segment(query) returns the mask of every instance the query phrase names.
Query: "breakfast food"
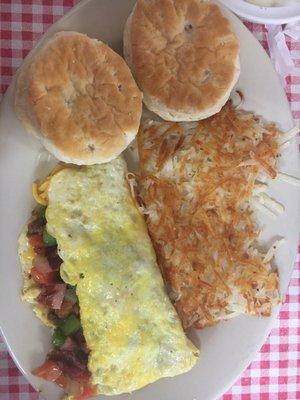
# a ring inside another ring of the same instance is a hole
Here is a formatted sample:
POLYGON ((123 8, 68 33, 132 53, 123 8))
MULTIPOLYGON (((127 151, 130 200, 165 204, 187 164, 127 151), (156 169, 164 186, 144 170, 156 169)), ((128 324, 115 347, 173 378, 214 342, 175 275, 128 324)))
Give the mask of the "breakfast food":
POLYGON ((42 206, 35 211, 27 229, 22 234, 19 241, 19 254, 23 268, 24 282, 23 299, 32 302, 39 316, 50 325, 54 326, 53 342, 54 348, 48 355, 46 363, 33 372, 38 376, 54 381, 63 387, 75 399, 98 393, 109 395, 133 391, 161 378, 184 373, 193 367, 197 360, 198 351, 186 337, 176 312, 167 296, 144 220, 137 208, 126 180, 126 164, 120 157, 111 162, 100 165, 80 167, 76 166, 62 166, 57 169, 42 183, 34 186, 34 195, 42 206))
POLYGON ((138 0, 132 12, 127 21, 124 33, 124 56, 139 86, 143 92, 145 105, 165 120, 174 121, 193 121, 206 118, 218 112, 227 101, 231 91, 238 79, 240 70, 238 40, 232 30, 229 22, 218 6, 209 1, 191 0, 138 0))
MULTIPOLYGON (((228 104, 216 115, 206 120, 195 123, 177 123, 148 121, 138 134, 138 145, 141 168, 139 181, 140 187, 140 196, 144 205, 147 224, 158 258, 158 262, 171 298, 181 318, 185 328, 192 326, 202 328, 242 313, 266 316, 270 315, 272 306, 279 303, 278 272, 270 266, 271 253, 263 254, 257 249, 254 243, 259 233, 252 214, 252 198, 257 201, 259 191, 263 189, 264 183, 257 184, 257 180, 262 173, 273 179, 277 176, 275 164, 279 149, 279 132, 273 124, 264 124, 259 117, 244 111, 238 111, 228 104)), ((265 193, 263 200, 267 201, 268 197, 265 193)))
POLYGON ((117 157, 129 144, 136 136, 139 126, 142 109, 142 96, 124 60, 110 48, 100 41, 76 32, 58 32, 50 40, 38 48, 26 61, 19 74, 15 98, 15 106, 17 115, 28 131, 40 139, 45 147, 49 151, 60 160, 76 164, 91 164, 107 162, 117 157))

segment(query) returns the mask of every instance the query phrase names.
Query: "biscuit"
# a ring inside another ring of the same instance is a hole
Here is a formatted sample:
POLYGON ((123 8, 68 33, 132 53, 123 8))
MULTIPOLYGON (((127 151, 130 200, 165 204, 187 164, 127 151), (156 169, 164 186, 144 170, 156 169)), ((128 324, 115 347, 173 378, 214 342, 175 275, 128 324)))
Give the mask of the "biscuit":
POLYGON ((124 56, 140 88, 143 92, 145 105, 151 110, 166 120, 177 121, 200 120, 219 112, 228 99, 231 91, 238 79, 240 70, 239 53, 239 42, 232 30, 229 21, 222 13, 219 7, 209 1, 193 0, 138 0, 133 11, 127 21, 124 32, 124 56))
POLYGON ((28 131, 32 133, 41 140, 44 146, 61 161, 77 164, 91 164, 107 162, 117 157, 129 144, 136 136, 139 126, 142 109, 142 95, 136 84, 128 67, 123 59, 110 48, 102 42, 79 33, 73 32, 58 32, 46 44, 38 48, 29 59, 21 70, 18 78, 15 99, 15 107, 18 118, 22 121, 28 131))

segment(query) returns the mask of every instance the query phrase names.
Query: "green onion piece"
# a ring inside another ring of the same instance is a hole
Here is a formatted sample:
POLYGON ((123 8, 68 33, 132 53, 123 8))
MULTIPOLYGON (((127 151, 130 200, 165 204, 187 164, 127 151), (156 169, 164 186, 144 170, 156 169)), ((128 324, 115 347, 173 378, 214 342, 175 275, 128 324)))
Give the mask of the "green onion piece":
POLYGON ((57 245, 57 242, 55 238, 48 233, 46 229, 44 229, 43 234, 43 241, 46 247, 49 247, 57 245))
POLYGON ((68 336, 76 332, 81 328, 81 324, 79 318, 78 318, 73 314, 72 314, 65 319, 61 321, 60 326, 61 329, 63 333, 67 336, 68 336))
POLYGON ((56 328, 53 334, 52 339, 52 344, 56 347, 61 347, 64 343, 66 339, 66 337, 60 328, 56 328))

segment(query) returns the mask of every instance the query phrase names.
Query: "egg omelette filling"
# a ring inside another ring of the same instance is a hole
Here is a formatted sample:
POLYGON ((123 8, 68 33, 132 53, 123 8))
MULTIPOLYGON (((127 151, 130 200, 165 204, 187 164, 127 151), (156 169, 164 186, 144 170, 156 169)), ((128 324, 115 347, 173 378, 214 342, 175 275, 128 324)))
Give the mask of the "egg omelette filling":
MULTIPOLYGON (((35 371, 37 375, 54 381, 63 386, 69 394, 82 398, 98 393, 110 395, 133 391, 163 377, 175 376, 190 370, 197 361, 198 351, 185 335, 179 319, 167 295, 143 218, 136 206, 126 180, 126 165, 122 157, 105 164, 79 167, 67 166, 55 172, 46 182, 47 189, 42 198, 43 207, 35 211, 26 233, 21 235, 19 242, 19 253, 23 267, 24 283, 23 298, 33 303, 36 312, 46 323, 55 327, 53 339, 54 349, 49 354, 45 365, 35 371), (55 262, 48 258, 49 253, 55 262)), ((39 188, 35 187, 35 195, 39 200, 39 188)))
POLYGON ((258 181, 266 177, 277 178, 276 163, 279 150, 279 131, 274 124, 266 124, 257 116, 248 112, 236 110, 228 103, 219 113, 207 119, 194 123, 177 123, 150 121, 145 122, 138 135, 138 147, 140 160, 139 195, 143 202, 148 228, 169 293, 185 327, 202 328, 243 313, 254 315, 269 316, 273 306, 279 302, 278 271, 272 268, 269 262, 264 261, 264 255, 259 251, 255 242, 260 234, 254 219, 251 199, 254 192, 259 185, 258 181))

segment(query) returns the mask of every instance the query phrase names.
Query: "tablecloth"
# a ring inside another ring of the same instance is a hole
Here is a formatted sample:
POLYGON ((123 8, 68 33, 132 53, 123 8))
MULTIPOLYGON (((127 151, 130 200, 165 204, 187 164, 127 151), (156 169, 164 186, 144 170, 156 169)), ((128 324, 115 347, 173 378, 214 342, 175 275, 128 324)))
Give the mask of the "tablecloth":
MULTIPOLYGON (((295 267, 286 297, 277 321, 266 342, 247 369, 227 393, 223 395, 222 400, 293 400, 300 399, 300 253, 298 255, 295 267)), ((0 99, 7 88, 15 71, 34 43, 48 27, 79 1, 72 0, 59 0, 49 1, 26 0, 18 1, 0 0, 0 99)), ((18 370, 7 351, 5 345, 0 337, 0 400, 35 400, 40 399, 39 395, 28 383, 18 370)), ((286 92, 291 105, 294 118, 300 121, 300 43, 287 38, 287 43, 295 63, 294 73, 286 79, 286 92)), ((245 23, 248 27, 267 50, 266 31, 264 25, 245 23)))

